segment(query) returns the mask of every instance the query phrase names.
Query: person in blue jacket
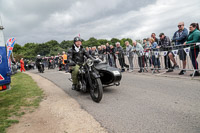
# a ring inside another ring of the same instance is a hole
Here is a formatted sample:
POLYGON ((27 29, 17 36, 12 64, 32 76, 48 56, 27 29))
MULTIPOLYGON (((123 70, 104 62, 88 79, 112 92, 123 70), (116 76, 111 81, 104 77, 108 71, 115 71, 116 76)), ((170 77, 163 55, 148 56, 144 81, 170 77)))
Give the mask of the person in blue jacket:
MULTIPOLYGON (((188 30, 185 28, 184 27, 184 22, 179 22, 178 25, 178 30, 174 33, 172 41, 176 42, 175 43, 175 45, 179 45, 184 44, 184 43, 187 39, 188 34, 188 30)), ((179 75, 184 75, 186 71, 184 70, 186 67, 186 53, 183 49, 183 47, 181 48, 180 46, 178 53, 180 60, 182 60, 183 66, 183 70, 180 71, 179 75)))

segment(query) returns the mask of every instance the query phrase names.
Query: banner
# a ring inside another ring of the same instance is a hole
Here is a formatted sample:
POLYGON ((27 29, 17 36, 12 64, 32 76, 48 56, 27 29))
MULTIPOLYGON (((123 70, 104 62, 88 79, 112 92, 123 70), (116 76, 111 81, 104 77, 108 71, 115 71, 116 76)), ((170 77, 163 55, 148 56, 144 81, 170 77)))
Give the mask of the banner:
POLYGON ((173 53, 176 57, 178 54, 178 50, 172 50, 173 53))
POLYGON ((145 52, 146 57, 149 57, 149 52, 145 52))
POLYGON ((144 55, 143 51, 139 51, 141 57, 142 56, 144 55))
POLYGON ((155 58, 159 58, 159 54, 158 51, 154 51, 155 58))
POLYGON ((161 52, 161 54, 162 56, 166 56, 168 52, 169 51, 165 51, 161 52))
POLYGON ((190 47, 186 47, 188 48, 184 48, 184 50, 189 57, 190 47))

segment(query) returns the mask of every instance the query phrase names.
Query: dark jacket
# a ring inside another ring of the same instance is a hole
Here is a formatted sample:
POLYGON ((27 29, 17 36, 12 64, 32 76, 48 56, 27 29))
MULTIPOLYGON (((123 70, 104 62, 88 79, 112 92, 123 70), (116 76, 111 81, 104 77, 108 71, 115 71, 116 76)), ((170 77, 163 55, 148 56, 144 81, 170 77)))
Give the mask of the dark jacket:
POLYGON ((119 59, 124 58, 124 52, 122 47, 120 46, 121 47, 116 47, 115 50, 115 52, 120 52, 117 54, 119 59))
POLYGON ((110 46, 106 46, 106 54, 110 53, 110 46))
POLYGON ((79 52, 76 52, 75 47, 73 44, 72 47, 68 52, 69 58, 68 56, 69 62, 72 62, 73 60, 74 63, 79 65, 84 63, 84 56, 86 56, 88 58, 92 58, 85 49, 81 46, 80 45, 80 49, 79 52))
POLYGON ((169 50, 169 49, 165 47, 170 46, 171 46, 171 42, 168 36, 165 36, 164 39, 160 40, 159 42, 159 46, 161 46, 161 49, 165 50, 169 50))
POLYGON ((38 67, 40 62, 42 62, 42 58, 41 57, 37 57, 36 60, 36 66, 38 67))
POLYGON ((188 34, 188 31, 185 27, 183 31, 179 31, 179 30, 175 32, 172 40, 173 41, 175 42, 175 45, 185 44, 183 43, 186 42, 188 34))

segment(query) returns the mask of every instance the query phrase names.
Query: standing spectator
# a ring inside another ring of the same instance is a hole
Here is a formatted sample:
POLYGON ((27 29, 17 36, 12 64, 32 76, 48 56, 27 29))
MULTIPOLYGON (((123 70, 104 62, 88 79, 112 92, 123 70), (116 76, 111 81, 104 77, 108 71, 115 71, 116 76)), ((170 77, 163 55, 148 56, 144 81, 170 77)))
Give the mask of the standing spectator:
POLYGON ((151 66, 151 62, 150 53, 149 51, 150 47, 149 38, 147 39, 143 39, 143 47, 145 52, 146 52, 145 56, 146 60, 146 64, 147 68, 148 66, 147 62, 149 61, 149 66, 151 66))
POLYGON ((98 53, 99 55, 103 54, 103 51, 101 46, 98 46, 98 53))
POLYGON ((92 52, 92 51, 91 47, 89 47, 89 52, 88 50, 89 54, 90 56, 92 52))
POLYGON ((116 50, 115 51, 117 52, 115 52, 118 56, 119 63, 121 67, 121 72, 124 72, 125 70, 124 66, 125 67, 127 68, 128 71, 129 69, 129 65, 125 64, 125 62, 123 48, 121 47, 119 42, 117 42, 116 45, 116 50))
POLYGON ((156 37, 156 34, 154 33, 152 33, 151 36, 158 45, 159 41, 156 37))
POLYGON ((58 63, 59 69, 59 71, 62 71, 62 64, 63 66, 62 61, 62 57, 63 56, 59 55, 58 63))
POLYGON ((110 52, 110 48, 109 43, 106 43, 106 54, 109 54, 110 52))
POLYGON ((103 45, 103 54, 106 54, 106 45, 103 45))
MULTIPOLYGON (((159 60, 159 57, 156 57, 156 55, 154 54, 152 55, 152 63, 154 67, 154 70, 157 70, 157 72, 159 72, 158 68, 160 67, 160 60, 159 60)), ((158 51, 158 49, 155 48, 158 48, 158 45, 157 42, 155 42, 155 40, 152 38, 149 39, 150 43, 151 43, 151 49, 155 49, 153 51, 158 51)), ((152 71, 155 72, 155 71, 152 71)), ((157 56, 159 56, 157 55, 157 56)))
POLYGON ((89 47, 86 47, 85 49, 88 54, 89 54, 89 47))
POLYGON ((116 58, 115 53, 115 49, 112 44, 111 46, 110 44, 110 56, 112 64, 110 65, 113 67, 117 67, 116 64, 116 58))
POLYGON ((22 57, 20 61, 21 67, 21 72, 24 71, 25 73, 24 62, 22 57))
POLYGON ((126 47, 126 51, 129 63, 130 67, 129 72, 133 72, 133 54, 132 47, 127 40, 125 43, 126 47))
POLYGON ((133 44, 132 51, 137 53, 138 57, 138 62, 140 69, 138 72, 141 73, 143 71, 144 67, 145 59, 144 55, 141 55, 141 52, 145 51, 144 50, 141 44, 135 41, 133 41, 133 44))
POLYGON ((143 44, 142 45, 145 50, 148 46, 147 45, 147 39, 145 37, 143 40, 143 44))
POLYGON ((94 46, 93 45, 91 54, 93 57, 96 56, 98 54, 96 50, 96 47, 94 46))
POLYGON ((62 55, 63 63, 64 67, 65 65, 65 69, 66 73, 68 72, 68 68, 67 59, 67 55, 63 50, 63 57, 62 55))
MULTIPOLYGON (((184 44, 188 44, 195 45, 190 43, 196 43, 200 42, 200 34, 199 27, 198 23, 192 23, 189 28, 190 32, 187 39, 187 43, 186 41, 184 44)), ((194 76, 200 76, 200 74, 198 70, 198 64, 197 60, 196 60, 199 54, 199 46, 191 46, 190 51, 190 57, 192 61, 192 64, 194 68, 196 71, 195 70, 194 76)), ((189 75, 191 76, 194 74, 189 75)))
MULTIPOLYGON (((184 27, 184 22, 179 22, 178 25, 178 31, 175 32, 172 40, 173 41, 175 42, 175 45, 179 45, 184 44, 184 43, 187 39, 188 34, 188 30, 185 28, 184 27)), ((181 49, 180 47, 178 52, 180 60, 182 60, 183 66, 183 70, 180 71, 179 75, 184 75, 186 71, 184 70, 186 67, 186 52, 183 50, 183 46, 181 49)))

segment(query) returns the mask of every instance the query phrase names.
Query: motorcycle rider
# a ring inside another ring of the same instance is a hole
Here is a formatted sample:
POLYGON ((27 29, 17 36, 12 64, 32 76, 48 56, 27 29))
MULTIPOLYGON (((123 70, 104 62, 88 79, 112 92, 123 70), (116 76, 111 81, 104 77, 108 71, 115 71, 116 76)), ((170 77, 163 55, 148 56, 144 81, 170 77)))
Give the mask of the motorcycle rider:
POLYGON ((72 72, 72 82, 73 82, 72 86, 72 90, 75 90, 79 88, 77 88, 78 80, 77 78, 80 66, 81 65, 84 63, 84 56, 87 56, 85 57, 90 58, 94 60, 94 58, 90 55, 88 53, 83 47, 82 44, 82 39, 79 37, 75 37, 74 40, 74 45, 73 43, 72 47, 68 52, 69 57, 68 55, 68 57, 69 61, 68 59, 69 64, 73 64, 76 65, 71 68, 72 72))
MULTIPOLYGON (((39 55, 37 55, 36 60, 36 66, 38 69, 39 71, 40 67, 40 64, 38 63, 42 62, 42 57, 39 55)), ((43 69, 44 71, 44 65, 42 65, 43 69)))

